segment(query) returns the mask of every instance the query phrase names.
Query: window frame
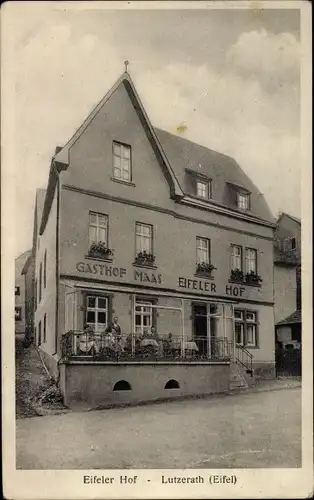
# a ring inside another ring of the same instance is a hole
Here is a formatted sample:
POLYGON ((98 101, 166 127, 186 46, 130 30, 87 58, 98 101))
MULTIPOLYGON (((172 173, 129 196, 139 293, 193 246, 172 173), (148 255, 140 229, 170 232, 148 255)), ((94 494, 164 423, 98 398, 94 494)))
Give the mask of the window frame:
POLYGON ((19 314, 18 318, 15 317, 15 322, 22 321, 22 307, 18 306, 15 306, 15 315, 17 311, 19 314))
POLYGON ((243 245, 231 244, 230 247, 231 256, 230 257, 231 262, 230 263, 231 271, 237 270, 238 269, 243 272, 244 270, 244 262, 243 256, 244 258, 243 245), (236 248, 240 249, 240 255, 237 257, 240 257, 240 263, 241 263, 240 267, 235 267, 233 266, 234 256, 233 249, 234 249, 236 248))
POLYGON ((42 273, 43 275, 42 270, 42 262, 40 263, 39 274, 39 303, 41 302, 42 298, 42 273))
POLYGON ((196 196, 201 199, 211 199, 211 180, 209 179, 207 180, 199 178, 195 181, 196 196), (199 185, 205 186, 205 189, 203 190, 199 190, 199 185), (201 193, 199 192, 204 191, 205 195, 204 197, 201 193))
POLYGON ((88 232, 88 239, 89 249, 93 243, 97 243, 96 244, 101 242, 105 243, 105 244, 108 249, 109 243, 109 216, 106 214, 98 212, 93 211, 89 211, 88 232), (91 232, 90 227, 96 228, 96 242, 93 238, 93 241, 91 237, 91 232), (99 230, 101 229, 105 229, 105 242, 104 240, 99 238, 99 230), (99 225, 99 221, 100 217, 105 218, 106 222, 105 226, 99 225), (91 220, 91 216, 95 216, 96 218, 96 224, 92 223, 91 220))
POLYGON ((99 293, 86 292, 85 297, 85 320, 84 324, 86 325, 93 326, 95 333, 100 333, 102 330, 105 331, 111 321, 111 304, 110 299, 112 298, 108 295, 99 293), (106 314, 106 323, 98 323, 98 314, 103 312, 107 313, 106 314), (95 322, 87 321, 88 317, 88 312, 94 312, 95 316, 95 322), (106 300, 106 308, 98 307, 98 299, 106 300), (94 298, 96 299, 95 303, 95 307, 89 306, 88 301, 89 298, 94 298), (97 326, 102 325, 100 331, 97 326))
MULTIPOLYGON (((236 328, 236 325, 242 325, 243 329, 242 330, 242 343, 236 342, 236 345, 241 346, 247 349, 254 349, 259 348, 259 332, 258 311, 256 310, 236 308, 234 310, 234 328, 236 328), (254 332, 254 337, 255 343, 248 343, 248 327, 253 326, 255 327, 254 332), (248 319, 248 315, 253 314, 255 315, 255 319, 253 320, 248 319), (236 318, 236 312, 241 313, 242 318, 236 318)), ((235 338, 236 336, 236 329, 235 331, 235 338)))
POLYGON ((43 279, 43 288, 46 288, 47 282, 47 250, 46 248, 44 255, 44 262, 43 279))
POLYGON ((150 330, 152 326, 156 327, 156 308, 153 307, 149 308, 149 312, 144 312, 145 306, 152 306, 156 305, 157 300, 150 297, 136 296, 135 300, 134 309, 134 318, 135 336, 143 335, 145 329, 150 330), (150 326, 145 325, 143 320, 145 316, 150 318, 150 326), (140 331, 138 330, 138 326, 136 323, 136 316, 141 316, 140 326, 139 324, 140 331), (141 307, 141 311, 137 311, 137 307, 141 307))
POLYGON ((46 339, 47 329, 47 313, 44 314, 43 327, 43 343, 46 343, 47 337, 46 339))
POLYGON ((258 253, 257 249, 250 247, 245 247, 244 255, 245 269, 245 273, 249 274, 252 270, 248 268, 248 263, 250 260, 247 256, 247 251, 253 251, 255 254, 255 269, 253 272, 256 274, 258 274, 258 253))
POLYGON ((41 339, 42 334, 42 330, 41 319, 38 324, 38 345, 39 347, 42 343, 42 337, 41 339))
POLYGON ((142 248, 138 247, 138 237, 146 238, 146 239, 150 241, 150 251, 146 250, 147 254, 154 254, 154 225, 137 221, 135 223, 135 256, 136 256, 141 252, 145 251, 146 248, 142 248), (150 236, 146 237, 145 233, 138 233, 137 228, 139 225, 150 229, 150 236))
POLYGON ((196 237, 196 264, 200 264, 204 262, 204 263, 209 264, 211 263, 211 239, 205 237, 197 236, 196 237), (204 248, 199 247, 198 244, 198 240, 201 241, 205 241, 207 244, 207 249, 206 247, 207 253, 207 260, 199 260, 198 256, 199 250, 204 250, 204 248))
POLYGON ((240 210, 246 211, 250 210, 250 193, 239 190, 237 190, 237 208, 240 210), (240 201, 241 198, 246 200, 245 206, 241 206, 242 204, 240 201))
POLYGON ((112 140, 112 176, 114 180, 119 180, 117 181, 128 183, 132 183, 132 148, 130 144, 122 143, 124 142, 114 140, 113 142, 112 140), (122 174, 125 170, 122 165, 121 163, 121 159, 125 160, 128 159, 129 160, 128 179, 124 179, 122 174), (115 157, 120 158, 120 177, 116 176, 115 173, 116 170, 119 170, 119 167, 115 166, 115 157), (115 146, 119 146, 121 149, 122 156, 117 156, 115 153, 115 146), (129 152, 129 157, 127 158, 124 155, 124 149, 128 150, 129 152))

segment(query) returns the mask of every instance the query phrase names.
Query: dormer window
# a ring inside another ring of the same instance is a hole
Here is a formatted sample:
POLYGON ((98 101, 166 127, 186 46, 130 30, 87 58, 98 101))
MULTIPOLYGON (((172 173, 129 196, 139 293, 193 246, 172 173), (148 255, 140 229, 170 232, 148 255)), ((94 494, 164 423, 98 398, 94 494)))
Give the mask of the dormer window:
POLYGON ((248 210, 250 205, 250 198, 248 193, 238 192, 237 195, 237 207, 242 210, 248 210))
POLYGON ((196 183, 196 195, 201 198, 208 199, 211 197, 211 188, 210 181, 201 180, 197 180, 196 183))
POLYGON ((132 173, 131 170, 131 146, 113 141, 113 178, 122 181, 127 182, 131 182, 132 173))

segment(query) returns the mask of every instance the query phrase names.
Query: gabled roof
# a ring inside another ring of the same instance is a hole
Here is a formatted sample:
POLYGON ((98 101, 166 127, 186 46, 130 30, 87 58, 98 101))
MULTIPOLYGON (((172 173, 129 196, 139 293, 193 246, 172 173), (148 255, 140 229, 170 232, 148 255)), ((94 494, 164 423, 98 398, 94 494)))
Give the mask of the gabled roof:
MULTIPOLYGON (((238 209, 229 203, 226 187, 233 186, 240 190, 251 193, 252 201, 252 209, 245 214, 248 218, 252 216, 271 223, 272 225, 276 222, 263 196, 251 180, 245 173, 236 161, 231 157, 213 150, 184 138, 170 133, 155 127, 156 133, 169 160, 172 166, 183 191, 188 195, 191 190, 188 184, 187 173, 203 176, 212 179, 216 192, 219 191, 218 197, 216 205, 229 206, 235 214, 238 209)), ((210 203, 215 203, 215 197, 210 203)))
POLYGON ((168 172, 175 196, 183 196, 183 193, 170 164, 163 150, 158 138, 141 101, 138 95, 131 77, 128 72, 124 72, 109 91, 96 106, 64 147, 55 155, 54 160, 57 163, 68 166, 69 164, 69 151, 76 141, 81 135, 104 105, 118 88, 121 84, 125 86, 133 101, 135 100, 135 106, 138 106, 144 120, 144 124, 152 138, 161 156, 162 161, 168 172))
POLYGON ((71 148, 104 105, 118 88, 120 85, 124 85, 136 109, 141 115, 142 122, 149 138, 153 144, 165 176, 169 183, 172 197, 183 197, 184 195, 179 183, 158 138, 135 88, 134 84, 129 73, 125 71, 100 102, 99 102, 70 139, 63 147, 58 147, 51 163, 47 191, 42 220, 40 228, 40 234, 43 233, 49 214, 57 182, 58 175, 62 170, 66 170, 69 165, 69 153, 71 148))
POLYGON ((277 326, 285 325, 300 324, 302 323, 302 315, 301 310, 296 310, 296 311, 287 317, 283 320, 279 321, 276 325, 277 326))
POLYGON ((277 225, 284 216, 289 218, 295 222, 301 225, 301 219, 298 218, 287 213, 283 212, 279 215, 279 216, 277 220, 277 225))
POLYGON ((31 252, 31 250, 28 250, 24 252, 17 257, 16 256, 15 261, 22 261, 27 259, 31 252))
POLYGON ((105 96, 95 107, 67 143, 62 147, 58 147, 52 159, 51 163, 47 190, 39 232, 43 233, 48 218, 58 179, 58 174, 69 167, 70 159, 70 151, 72 147, 104 105, 110 98, 120 85, 124 86, 141 121, 170 187, 171 197, 175 199, 192 196, 189 192, 187 178, 189 177, 188 170, 197 174, 202 174, 213 179, 219 191, 217 199, 209 200, 211 204, 211 209, 218 210, 232 209, 231 214, 246 219, 273 227, 275 221, 262 194, 233 158, 217 152, 188 140, 159 129, 152 126, 130 76, 128 72, 124 72, 105 96), (231 207, 228 198, 228 183, 251 193, 252 205, 251 210, 244 214, 233 205, 231 207))

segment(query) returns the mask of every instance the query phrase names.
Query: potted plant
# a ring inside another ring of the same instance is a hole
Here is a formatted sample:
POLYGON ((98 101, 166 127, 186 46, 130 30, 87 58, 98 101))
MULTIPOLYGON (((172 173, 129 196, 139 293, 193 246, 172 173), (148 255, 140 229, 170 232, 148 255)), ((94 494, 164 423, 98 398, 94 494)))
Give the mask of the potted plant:
POLYGON ((237 283, 244 283, 245 279, 245 277, 243 271, 239 269, 232 269, 231 272, 230 277, 230 281, 237 283))
POLYGON ((104 242, 98 241, 100 242, 93 242, 90 247, 89 250, 88 255, 91 257, 99 258, 103 259, 107 259, 113 256, 114 252, 112 249, 108 248, 106 244, 104 242))
POLYGON ((144 250, 143 252, 138 252, 136 256, 135 261, 136 264, 145 265, 153 265, 155 261, 155 256, 151 253, 149 253, 144 250))
POLYGON ((197 263, 196 272, 198 274, 206 275, 207 276, 211 276, 212 271, 217 268, 213 265, 214 264, 203 262, 199 263, 197 263))
POLYGON ((253 271, 251 271, 245 275, 245 281, 247 285, 256 285, 258 286, 263 281, 260 275, 253 271))

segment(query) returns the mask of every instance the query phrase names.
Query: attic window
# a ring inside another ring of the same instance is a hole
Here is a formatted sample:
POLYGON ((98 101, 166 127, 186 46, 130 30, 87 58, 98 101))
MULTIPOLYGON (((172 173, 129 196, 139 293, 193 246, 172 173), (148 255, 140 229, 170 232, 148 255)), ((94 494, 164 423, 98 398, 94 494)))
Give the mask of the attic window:
POLYGON ((237 192, 237 207, 242 210, 248 210, 250 205, 250 198, 248 193, 241 192, 237 192))
POLYGON ((196 196, 201 197, 199 198, 209 199, 211 196, 211 182, 209 181, 201 180, 197 180, 196 183, 196 196))
POLYGON ((126 182, 131 182, 131 146, 113 141, 113 175, 114 179, 117 179, 126 182))

